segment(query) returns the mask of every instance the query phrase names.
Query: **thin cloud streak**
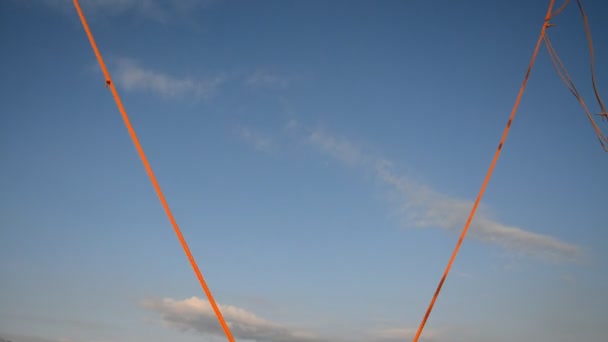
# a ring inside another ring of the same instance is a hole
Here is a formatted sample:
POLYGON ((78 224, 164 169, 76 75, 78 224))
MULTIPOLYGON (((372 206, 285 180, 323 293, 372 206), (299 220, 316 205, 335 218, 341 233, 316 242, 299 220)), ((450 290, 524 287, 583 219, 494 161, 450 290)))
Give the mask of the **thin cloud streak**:
MULTIPOLYGON (((129 14, 161 23, 165 23, 171 20, 188 14, 195 10, 207 7, 220 0, 175 0, 171 1, 151 0, 88 0, 79 2, 86 13, 91 15, 118 16, 129 14)), ((72 0, 18 0, 23 4, 31 6, 42 5, 61 11, 67 14, 73 14, 74 9, 72 0)))
MULTIPOLYGON (((162 322, 168 326, 181 331, 194 331, 204 335, 223 336, 223 332, 208 301, 197 297, 192 297, 184 300, 175 300, 170 298, 158 299, 147 299, 142 302, 142 307, 160 314, 162 322)), ((244 309, 229 305, 218 305, 229 327, 236 338, 241 339, 271 342, 324 342, 329 340, 317 338, 314 334, 266 320, 244 309)))
MULTIPOLYGON (((286 87, 286 81, 280 77, 270 74, 260 74, 256 72, 247 76, 232 72, 219 72, 212 77, 200 78, 172 75, 166 72, 145 67, 137 60, 126 57, 116 57, 110 59, 110 72, 115 83, 127 91, 134 91, 154 93, 165 99, 182 99, 187 98, 207 100, 218 94, 220 89, 228 85, 240 84, 249 87, 272 86, 286 87)), ((266 140, 266 142, 258 141, 263 144, 267 143, 270 139, 266 137, 256 136, 255 132, 241 132, 247 139, 266 140)), ((85 67, 86 70, 100 75, 99 65, 95 62, 85 67)))
POLYGON ((76 341, 71 339, 65 338, 52 338, 32 336, 21 335, 5 334, 0 333, 0 342, 74 342, 76 341))
POLYGON ((144 68, 132 59, 122 58, 116 61, 117 69, 113 78, 117 81, 119 85, 130 91, 148 91, 153 92, 165 98, 172 98, 188 96, 196 98, 208 99, 217 92, 217 88, 225 82, 225 77, 219 77, 203 80, 187 78, 181 78, 173 76, 157 71, 144 68))
MULTIPOLYGON (((310 144, 331 157, 353 167, 359 167, 372 171, 378 180, 400 195, 399 209, 408 226, 425 227, 434 227, 452 231, 460 231, 465 223, 473 204, 472 201, 451 197, 434 190, 426 185, 417 183, 408 177, 396 174, 390 161, 374 157, 364 153, 348 140, 335 137, 319 129, 307 133, 307 140, 310 144)), ((550 236, 528 231, 518 227, 504 224, 493 219, 489 213, 482 206, 478 211, 470 227, 470 236, 482 241, 498 244, 508 249, 532 256, 547 260, 560 261, 574 261, 580 258, 581 251, 579 246, 559 240, 550 236)), ((290 127, 301 127, 292 123, 290 127)))
POLYGON ((268 137, 250 128, 246 127, 241 127, 239 130, 239 134, 242 140, 253 146, 253 147, 259 151, 266 152, 271 152, 274 146, 273 140, 268 137))
POLYGON ((283 88, 287 87, 288 83, 287 79, 283 77, 276 74, 261 70, 257 70, 248 76, 245 80, 245 84, 250 87, 256 87, 267 86, 274 87, 283 88))
MULTIPOLYGON (((413 339, 417 330, 416 328, 389 328, 385 329, 381 329, 373 331, 369 333, 369 340, 373 341, 382 342, 386 342, 409 341, 413 339)), ((420 339, 421 342, 433 342, 442 340, 440 331, 433 329, 426 329, 420 339)))
MULTIPOLYGON (((406 177, 395 174, 386 163, 380 163, 376 171, 378 178, 404 196, 400 210, 409 223, 419 227, 436 227, 459 232, 466 221, 473 205, 473 201, 449 197, 425 186, 414 183, 406 177)), ((482 241, 498 244, 506 248, 529 255, 548 260, 566 260, 573 261, 579 258, 581 252, 578 246, 559 240, 550 236, 527 231, 521 228, 504 224, 494 220, 484 208, 479 208, 470 226, 470 236, 482 241)))
MULTIPOLYGON (((328 154, 335 159, 352 166, 363 164, 370 162, 369 158, 366 156, 357 148, 351 143, 345 140, 336 138, 325 133, 323 130, 319 129, 312 131, 308 137, 308 141, 313 145, 318 147, 322 151, 328 154)), ((294 123, 290 121, 290 126, 293 127, 294 123)))

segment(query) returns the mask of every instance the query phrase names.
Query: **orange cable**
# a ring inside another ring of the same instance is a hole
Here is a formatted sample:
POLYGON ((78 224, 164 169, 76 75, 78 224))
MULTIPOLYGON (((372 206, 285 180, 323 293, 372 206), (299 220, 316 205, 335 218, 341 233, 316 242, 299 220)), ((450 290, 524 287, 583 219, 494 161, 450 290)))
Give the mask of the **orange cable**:
POLYGON ((551 18, 555 17, 556 16, 562 12, 569 4, 571 0, 565 0, 563 4, 556 11, 551 14, 551 18))
POLYGON ((529 65, 506 126, 503 132, 501 139, 477 197, 459 238, 455 248, 450 258, 446 268, 423 318, 413 339, 413 342, 417 342, 422 332, 450 270, 468 230, 480 202, 493 172, 497 161, 500 155, 502 148, 510 129, 513 120, 515 116, 528 80, 530 74, 536 58, 546 30, 548 26, 555 0, 551 0, 549 6, 540 34, 529 65))
MULTIPOLYGON (((556 51, 547 35, 545 35, 544 40, 546 46, 551 60, 556 70, 558 75, 562 81, 579 102, 593 127, 593 128, 604 151, 608 152, 608 138, 598 126, 579 92, 556 51)), ((591 58, 591 70, 592 82, 595 95, 602 112, 600 115, 603 118, 608 117, 608 115, 605 108, 596 86, 594 64, 593 47, 590 30, 586 16, 581 3, 577 0, 585 25, 587 38, 589 43, 591 58)))
POLYGON ((558 74, 563 82, 570 91, 576 98, 579 102, 592 125, 600 143, 604 151, 608 152, 608 138, 603 134, 601 130, 596 123, 591 114, 587 106, 570 77, 569 77, 568 73, 556 52, 547 36, 544 43, 547 47, 551 60, 553 63, 558 74))
POLYGON ((594 91, 596 98, 601 110, 602 111, 600 115, 604 118, 608 118, 608 113, 599 94, 596 83, 595 78, 595 72, 594 51, 592 39, 591 32, 586 14, 580 1, 581 0, 576 0, 583 19, 585 25, 585 29, 590 51, 590 59, 591 73, 592 83, 594 91))
POLYGON ((178 226, 149 163, 122 103, 101 55, 98 49, 85 17, 80 7, 78 0, 73 0, 73 2, 92 47, 106 80, 106 86, 109 87, 126 126, 149 177, 170 222, 189 261, 216 315, 218 320, 221 325, 228 340, 231 342, 235 341, 226 322, 223 317, 220 310, 214 299, 210 290, 207 285, 185 240, 178 226))

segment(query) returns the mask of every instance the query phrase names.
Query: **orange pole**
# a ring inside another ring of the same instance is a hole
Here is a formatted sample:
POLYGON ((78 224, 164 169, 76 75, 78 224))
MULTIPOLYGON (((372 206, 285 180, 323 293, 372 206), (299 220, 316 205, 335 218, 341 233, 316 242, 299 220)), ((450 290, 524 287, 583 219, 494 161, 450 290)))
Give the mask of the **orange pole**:
POLYGON ((530 74, 545 34, 546 29, 548 26, 555 0, 551 0, 549 6, 540 34, 525 76, 509 118, 489 168, 465 225, 461 233, 455 248, 450 258, 446 268, 423 318, 413 339, 413 342, 418 342, 418 341, 439 294, 457 255, 481 200, 494 170, 497 161, 500 155, 504 143, 510 130, 512 122, 516 114, 530 74))
POLYGON ((77 11, 85 31, 104 75, 106 82, 106 86, 109 87, 128 131, 161 203, 177 237, 189 261, 198 280, 208 299, 227 338, 231 342, 235 342, 234 338, 217 304, 214 299, 210 290, 191 252, 190 251, 185 239, 180 230, 173 215, 157 180, 155 176, 128 116, 108 71, 80 6, 78 0, 72 0, 77 11))

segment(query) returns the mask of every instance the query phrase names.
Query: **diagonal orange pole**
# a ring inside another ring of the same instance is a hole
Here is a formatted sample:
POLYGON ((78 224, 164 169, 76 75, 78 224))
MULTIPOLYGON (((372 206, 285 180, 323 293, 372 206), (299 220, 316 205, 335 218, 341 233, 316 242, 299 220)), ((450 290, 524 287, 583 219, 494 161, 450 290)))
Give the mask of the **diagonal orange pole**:
POLYGON ((413 339, 413 342, 418 342, 418 341, 426 323, 455 259, 468 230, 491 177, 505 141, 510 130, 512 122, 516 114, 530 74, 536 58, 550 20, 552 16, 552 11, 555 0, 551 0, 549 6, 540 34, 525 76, 509 118, 489 168, 465 225, 458 241, 432 299, 413 339))
POLYGON ((80 6, 78 0, 72 0, 77 11, 81 21, 106 80, 106 86, 109 87, 122 117, 130 135, 140 157, 167 216, 182 247, 198 279, 200 284, 206 295, 228 340, 231 342, 235 341, 229 328, 203 277, 203 276, 179 228, 150 165, 137 136, 133 128, 105 64, 80 6))

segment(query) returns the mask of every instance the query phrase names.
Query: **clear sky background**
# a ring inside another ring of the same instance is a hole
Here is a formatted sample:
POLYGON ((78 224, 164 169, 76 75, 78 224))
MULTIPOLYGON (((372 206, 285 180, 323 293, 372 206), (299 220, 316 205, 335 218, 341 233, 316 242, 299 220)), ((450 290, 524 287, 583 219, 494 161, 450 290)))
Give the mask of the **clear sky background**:
MULTIPOLYGON (((298 342, 355 341, 389 342, 410 340, 430 300, 489 165, 527 67, 549 1, 214 1, 96 0, 81 3, 131 119, 190 247, 239 341, 298 342)), ((0 336, 18 342, 92 342, 219 341, 225 340, 152 188, 104 80, 71 1, 0 1, 0 323, 0 336)), ((424 332, 425 341, 515 341, 561 342, 606 340, 608 212, 605 208, 608 162, 584 113, 557 76, 543 47, 482 206, 424 332)), ((581 17, 574 2, 554 22, 551 39, 593 112, 599 112, 590 86, 589 57, 581 17)), ((608 2, 585 0, 595 44, 599 88, 608 99, 608 2)))

